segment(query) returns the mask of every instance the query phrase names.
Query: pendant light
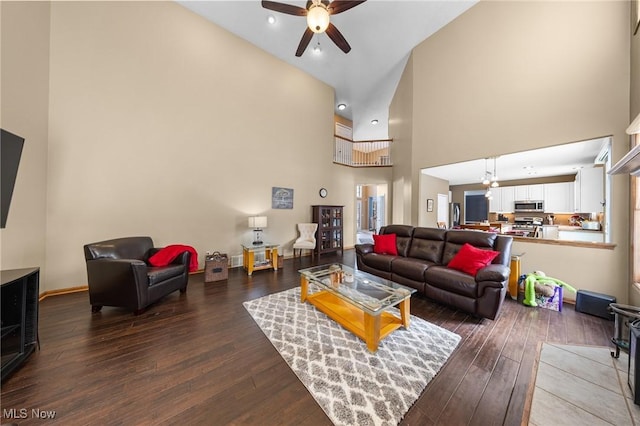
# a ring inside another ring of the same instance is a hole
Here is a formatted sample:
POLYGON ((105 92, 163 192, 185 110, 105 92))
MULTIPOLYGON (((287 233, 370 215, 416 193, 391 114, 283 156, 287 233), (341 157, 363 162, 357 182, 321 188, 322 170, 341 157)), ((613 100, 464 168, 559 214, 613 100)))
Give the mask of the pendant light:
POLYGON ((497 157, 494 157, 493 162, 494 160, 493 176, 492 174, 491 180, 491 184, 490 186, 494 188, 498 187, 499 185, 497 173, 497 168, 496 164, 497 160, 497 157))
POLYGON ((485 158, 485 170, 484 177, 482 181, 482 184, 485 185, 489 185, 490 183, 489 173, 487 165, 487 158, 485 158))

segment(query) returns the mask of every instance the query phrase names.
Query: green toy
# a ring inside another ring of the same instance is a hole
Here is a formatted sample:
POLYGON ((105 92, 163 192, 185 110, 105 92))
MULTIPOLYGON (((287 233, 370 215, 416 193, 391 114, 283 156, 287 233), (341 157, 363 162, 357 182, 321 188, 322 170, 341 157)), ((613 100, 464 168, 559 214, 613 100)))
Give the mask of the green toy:
POLYGON ((535 292, 536 290, 536 284, 543 286, 549 286, 553 287, 558 286, 566 288, 576 293, 576 289, 564 282, 558 279, 547 277, 545 273, 541 271, 534 271, 533 273, 527 274, 525 281, 525 297, 522 304, 533 307, 537 307, 535 292))

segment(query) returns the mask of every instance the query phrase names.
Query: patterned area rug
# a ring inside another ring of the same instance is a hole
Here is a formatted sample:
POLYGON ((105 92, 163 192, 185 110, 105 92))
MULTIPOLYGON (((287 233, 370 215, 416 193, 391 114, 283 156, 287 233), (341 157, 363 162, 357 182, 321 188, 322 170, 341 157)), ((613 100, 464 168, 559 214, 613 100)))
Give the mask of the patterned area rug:
POLYGON ((295 288, 243 303, 245 307, 271 342, 335 425, 397 425, 425 388, 442 367, 459 343, 461 337, 412 315, 409 329, 400 328, 381 341, 377 353, 371 354, 367 349, 365 343, 308 303, 300 303, 300 288, 295 288))

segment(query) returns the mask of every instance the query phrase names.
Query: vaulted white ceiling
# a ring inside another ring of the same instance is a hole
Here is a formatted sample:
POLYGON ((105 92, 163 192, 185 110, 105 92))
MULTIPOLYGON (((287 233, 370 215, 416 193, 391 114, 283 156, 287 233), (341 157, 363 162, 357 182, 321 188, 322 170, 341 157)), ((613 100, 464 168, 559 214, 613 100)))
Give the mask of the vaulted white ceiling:
MULTIPOLYGON (((263 8, 260 1, 249 0, 223 1, 193 1, 177 0, 180 4, 225 29, 290 64, 297 67, 329 85, 335 89, 336 113, 352 120, 354 124, 354 140, 368 140, 388 137, 388 109, 396 88, 412 49, 417 45, 471 7, 477 1, 451 0, 446 1, 424 0, 401 1, 383 0, 370 0, 342 13, 331 17, 331 22, 338 28, 353 49, 347 55, 336 47, 326 34, 315 35, 301 58, 294 55, 306 26, 306 18, 274 12, 263 8), (312 48, 320 42, 321 54, 315 54, 312 48), (341 103, 348 105, 344 111, 338 111, 336 106, 341 103), (266 20, 270 15, 275 17, 275 24, 269 24, 266 20), (370 124, 373 119, 379 120, 377 125, 370 124)), ((285 1, 281 2, 305 8, 306 1, 285 1)))

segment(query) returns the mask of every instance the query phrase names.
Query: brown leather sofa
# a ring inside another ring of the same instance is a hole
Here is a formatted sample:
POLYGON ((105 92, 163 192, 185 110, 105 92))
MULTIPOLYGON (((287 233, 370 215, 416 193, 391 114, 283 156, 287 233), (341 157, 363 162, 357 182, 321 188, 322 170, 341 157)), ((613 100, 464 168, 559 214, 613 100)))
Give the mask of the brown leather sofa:
POLYGON ((389 225, 380 229, 380 234, 396 234, 397 256, 374 253, 374 244, 359 244, 355 246, 358 269, 416 289, 425 296, 483 318, 495 319, 499 312, 506 294, 509 279, 512 237, 483 231, 465 230, 448 230, 435 228, 415 227, 407 225, 389 225), (465 243, 468 243, 477 248, 488 249, 501 252, 489 265, 479 270, 475 276, 450 268, 446 266, 465 243))
POLYGON ((122 307, 133 311, 136 315, 142 313, 146 307, 167 295, 177 290, 183 293, 187 291, 189 265, 191 253, 186 251, 179 255, 168 266, 155 267, 148 264, 148 259, 160 249, 154 247, 152 239, 146 236, 121 238, 103 241, 85 245, 84 249, 88 278, 89 294, 93 312, 99 312, 103 306, 122 307))

